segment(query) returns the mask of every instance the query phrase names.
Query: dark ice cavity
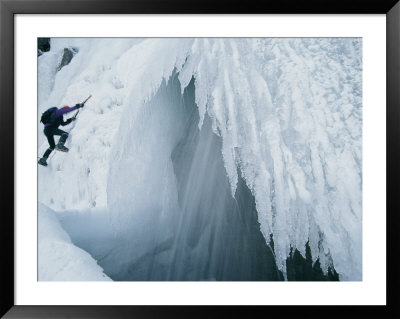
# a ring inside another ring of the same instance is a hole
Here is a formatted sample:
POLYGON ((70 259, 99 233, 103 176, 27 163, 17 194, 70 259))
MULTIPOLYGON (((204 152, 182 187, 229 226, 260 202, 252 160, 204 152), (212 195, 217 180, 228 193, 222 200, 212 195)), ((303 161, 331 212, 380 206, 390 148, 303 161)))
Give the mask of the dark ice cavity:
MULTIPOLYGON (((179 206, 169 217, 168 225, 163 225, 159 218, 155 221, 154 231, 144 233, 143 242, 136 236, 134 242, 130 242, 125 238, 119 238, 117 233, 111 244, 104 245, 104 250, 93 244, 97 239, 71 236, 73 241, 93 255, 108 276, 114 280, 131 281, 266 281, 283 279, 275 264, 273 254, 260 231, 254 198, 239 173, 239 178, 236 192, 233 198, 221 152, 221 138, 213 132, 210 118, 206 116, 201 131, 198 127, 199 117, 195 99, 194 80, 187 86, 182 97, 179 81, 175 73, 154 97, 158 102, 165 101, 165 108, 178 108, 184 115, 177 120, 176 125, 180 125, 182 134, 176 141, 170 155, 176 180, 179 206), (172 233, 165 230, 163 235, 163 229, 172 229, 172 233)), ((149 211, 147 216, 157 218, 157 212, 149 211)), ((95 236, 101 238, 101 232, 95 236)))

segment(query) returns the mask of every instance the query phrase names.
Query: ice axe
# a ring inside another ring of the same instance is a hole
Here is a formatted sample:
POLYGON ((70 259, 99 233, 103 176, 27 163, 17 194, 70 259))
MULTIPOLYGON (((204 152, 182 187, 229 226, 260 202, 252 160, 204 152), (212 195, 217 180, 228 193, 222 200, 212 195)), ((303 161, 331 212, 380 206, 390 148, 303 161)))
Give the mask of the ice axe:
MULTIPOLYGON (((78 110, 71 119, 73 121, 75 120, 80 110, 79 108, 78 110)), ((91 95, 81 103, 82 105, 82 106, 90 99, 92 95, 91 95)))

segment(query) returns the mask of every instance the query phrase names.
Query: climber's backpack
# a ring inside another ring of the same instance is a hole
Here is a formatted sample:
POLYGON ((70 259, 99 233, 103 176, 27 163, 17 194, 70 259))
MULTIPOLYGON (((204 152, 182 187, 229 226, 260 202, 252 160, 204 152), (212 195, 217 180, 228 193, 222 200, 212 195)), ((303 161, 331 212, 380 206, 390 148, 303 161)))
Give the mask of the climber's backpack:
POLYGON ((52 107, 48 109, 42 114, 40 122, 44 123, 42 124, 47 124, 51 122, 54 118, 54 116, 52 116, 55 112, 57 109, 57 107, 52 107))

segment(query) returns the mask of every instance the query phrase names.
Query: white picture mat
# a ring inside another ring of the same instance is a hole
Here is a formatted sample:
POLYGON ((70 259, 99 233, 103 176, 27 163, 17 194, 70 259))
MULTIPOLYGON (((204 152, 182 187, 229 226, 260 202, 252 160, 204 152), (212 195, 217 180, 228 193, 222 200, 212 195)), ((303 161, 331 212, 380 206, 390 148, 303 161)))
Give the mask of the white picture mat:
POLYGON ((15 141, 16 170, 15 175, 15 237, 16 305, 100 305, 203 304, 207 305, 218 304, 234 305, 269 304, 281 305, 290 304, 310 305, 317 304, 364 304, 386 304, 386 102, 386 15, 193 15, 45 15, 15 15, 15 141), (363 43, 363 282, 358 282, 127 282, 37 282, 37 275, 37 69, 37 37, 363 37, 363 43))

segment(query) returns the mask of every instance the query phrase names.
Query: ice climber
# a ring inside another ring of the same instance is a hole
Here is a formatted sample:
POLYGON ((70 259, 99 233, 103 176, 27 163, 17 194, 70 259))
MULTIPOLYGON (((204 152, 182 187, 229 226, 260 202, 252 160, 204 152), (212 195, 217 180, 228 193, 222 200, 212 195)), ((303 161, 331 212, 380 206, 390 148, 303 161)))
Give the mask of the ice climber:
POLYGON ((64 126, 69 124, 77 118, 75 117, 70 118, 65 121, 64 122, 63 115, 71 112, 84 106, 84 103, 79 103, 72 107, 66 106, 58 109, 57 107, 52 107, 42 114, 41 121, 44 125, 44 133, 47 138, 49 144, 49 148, 45 152, 42 158, 37 162, 43 166, 47 166, 47 161, 46 161, 50 154, 54 149, 64 152, 68 152, 68 148, 64 146, 66 140, 68 136, 68 133, 58 128, 60 125, 64 126), (55 135, 60 136, 57 146, 55 143, 54 138, 55 135))

